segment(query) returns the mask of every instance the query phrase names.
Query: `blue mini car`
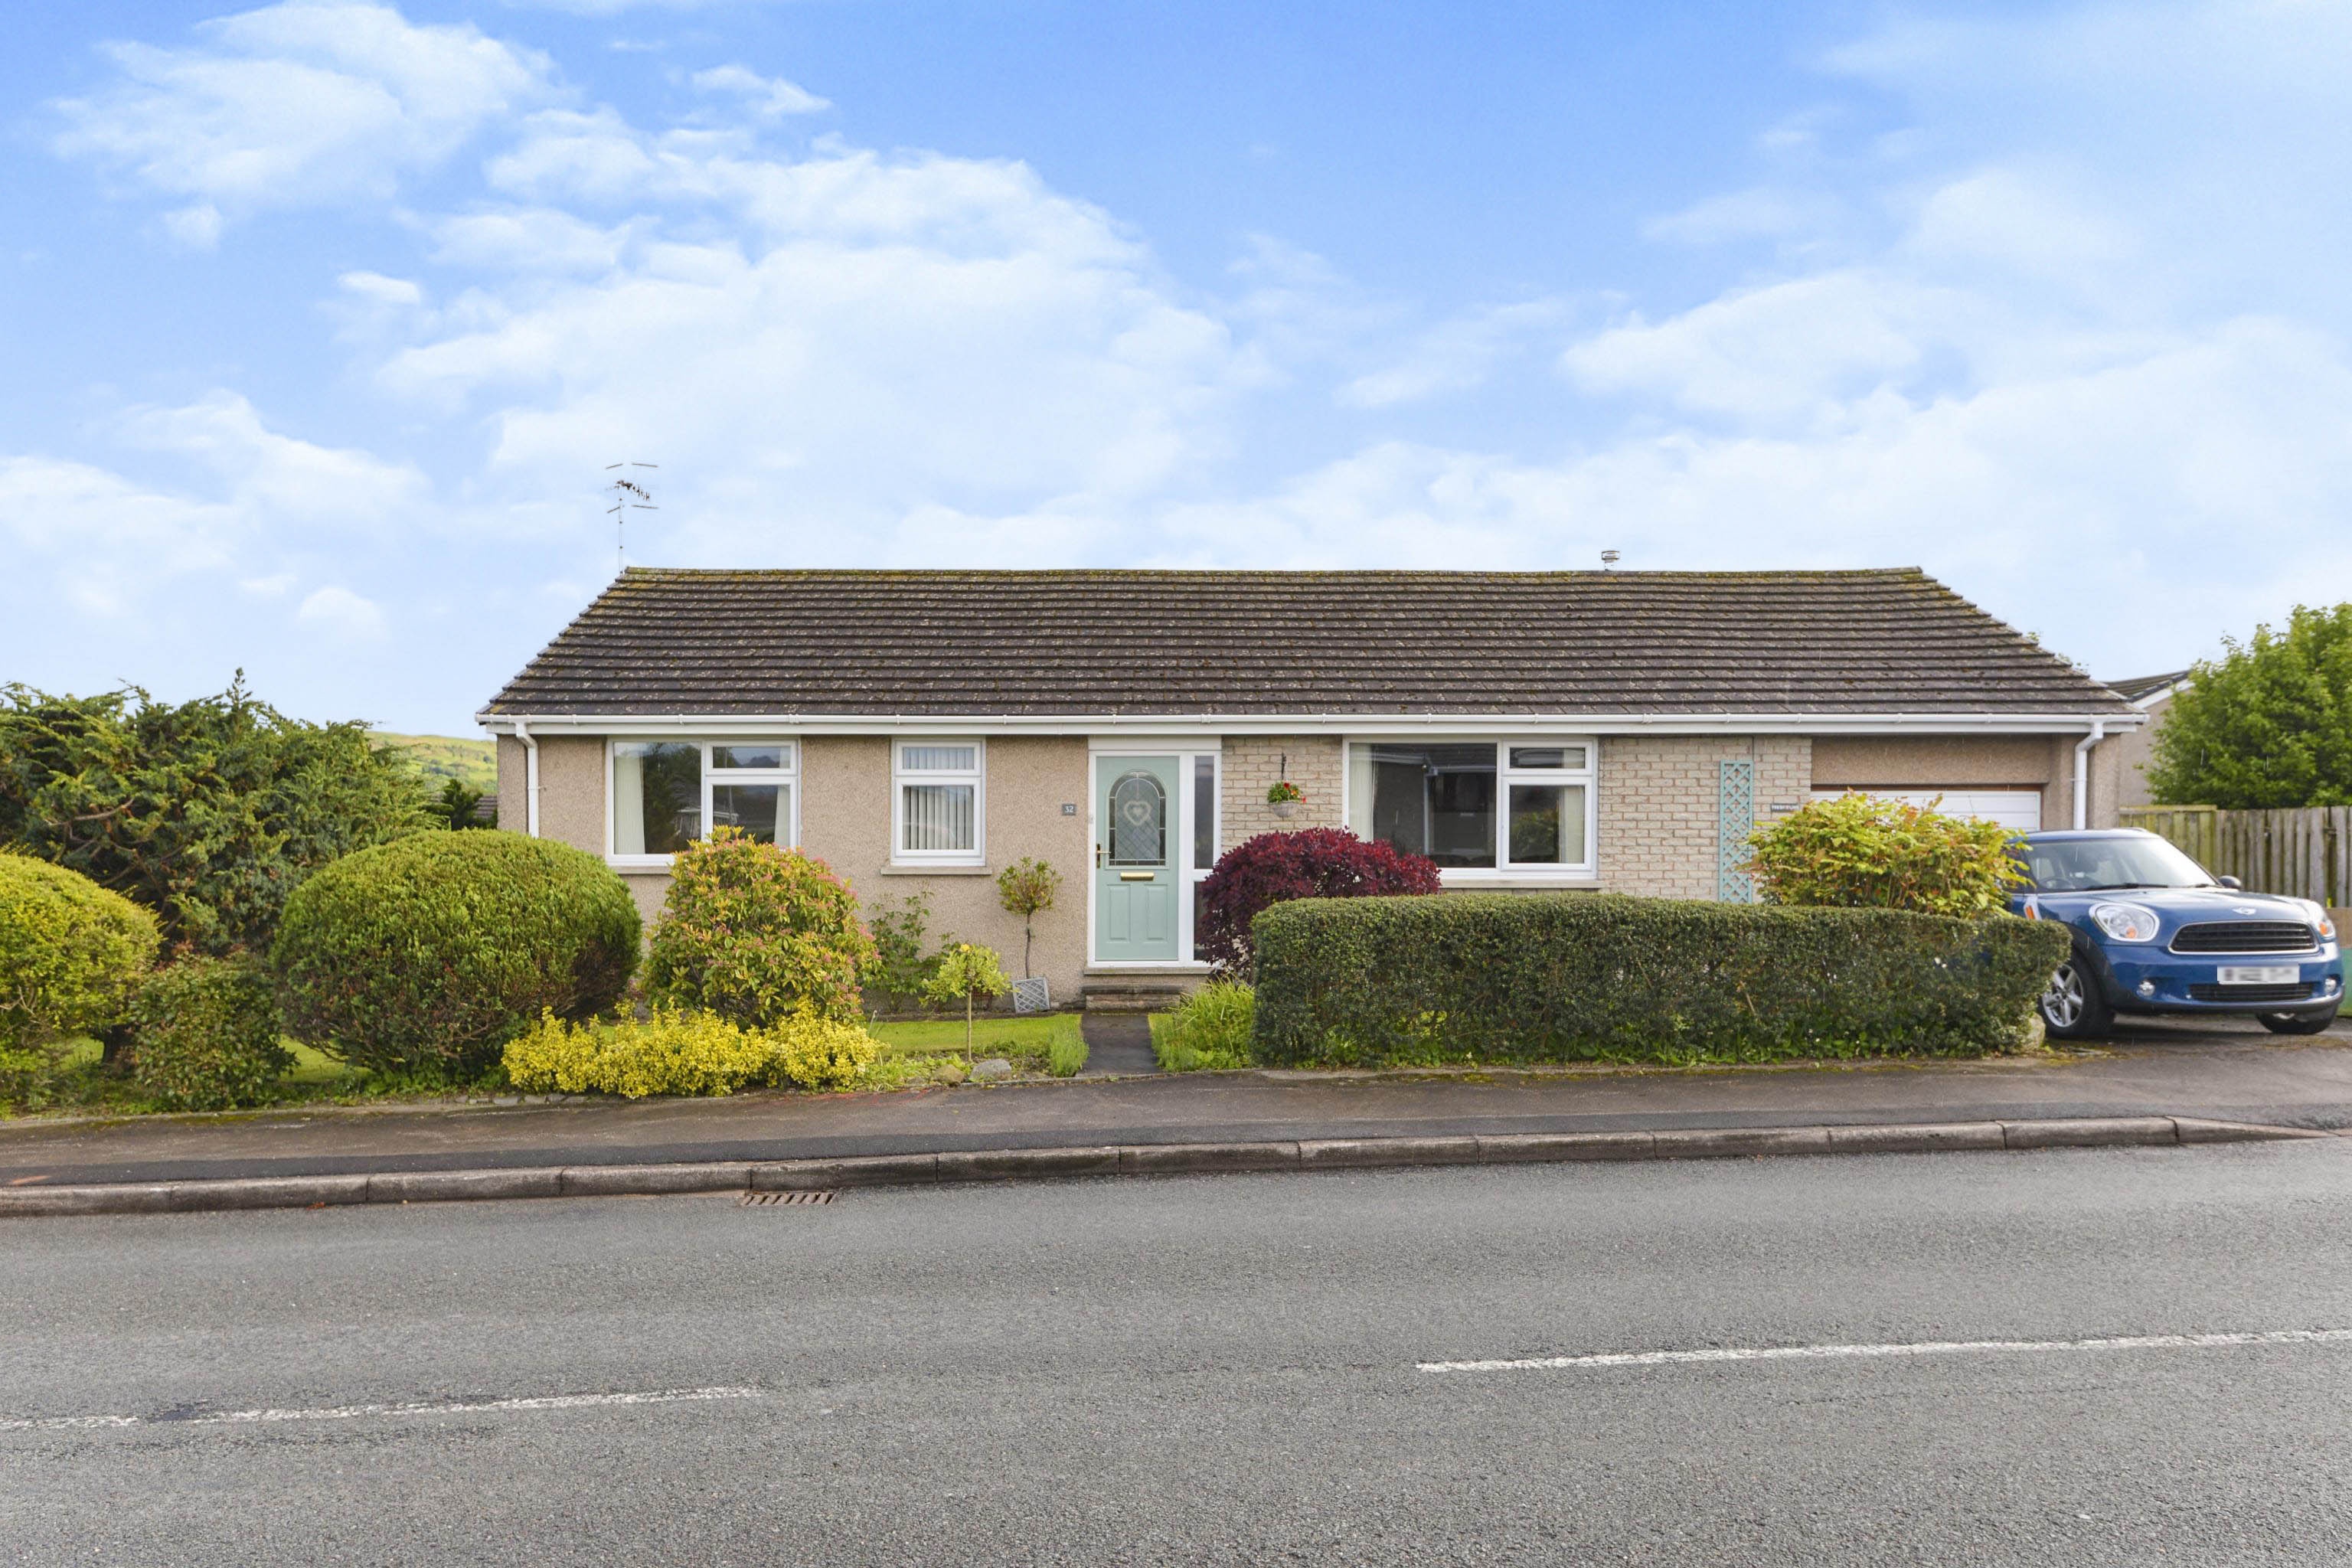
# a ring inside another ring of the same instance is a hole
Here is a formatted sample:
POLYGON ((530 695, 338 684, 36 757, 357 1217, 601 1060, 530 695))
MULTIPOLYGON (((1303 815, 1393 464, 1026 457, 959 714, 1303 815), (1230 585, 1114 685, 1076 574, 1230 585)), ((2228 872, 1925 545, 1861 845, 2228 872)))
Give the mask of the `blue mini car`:
POLYGON ((2168 840, 2139 829, 2032 833, 2011 846, 2031 883, 2011 899, 2015 913, 2065 923, 2073 931, 2074 955, 2054 975, 2039 1005, 2049 1034, 2067 1038, 2106 1034, 2118 1014, 2251 1014, 2266 1028, 2281 1034, 2317 1034, 2335 1019, 2343 998, 2344 972, 2335 930, 2325 907, 2308 900, 2243 892, 2235 879, 2215 879, 2168 840))

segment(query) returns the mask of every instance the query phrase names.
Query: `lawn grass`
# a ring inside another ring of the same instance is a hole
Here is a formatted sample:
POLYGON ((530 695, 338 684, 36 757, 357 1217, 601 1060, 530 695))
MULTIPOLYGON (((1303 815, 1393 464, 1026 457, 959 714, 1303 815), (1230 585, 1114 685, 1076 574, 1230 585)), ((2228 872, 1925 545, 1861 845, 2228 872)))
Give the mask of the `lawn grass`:
MULTIPOLYGON (((997 1056, 1010 1060, 1017 1072, 1071 1076, 1083 1068, 1087 1054, 1076 1014, 991 1016, 973 1020, 971 1050, 975 1060, 997 1056)), ((868 1029, 884 1046, 884 1061, 934 1061, 951 1057, 961 1061, 965 1049, 965 1024, 960 1017, 870 1024, 868 1029)), ((887 1072, 874 1075, 879 1082, 899 1075, 887 1072)))
POLYGON ((1214 982, 1192 994, 1170 1012, 1151 1015, 1149 1020, 1153 1051, 1162 1071, 1171 1073, 1244 1068, 1253 1065, 1250 1047, 1255 995, 1248 986, 1214 982))

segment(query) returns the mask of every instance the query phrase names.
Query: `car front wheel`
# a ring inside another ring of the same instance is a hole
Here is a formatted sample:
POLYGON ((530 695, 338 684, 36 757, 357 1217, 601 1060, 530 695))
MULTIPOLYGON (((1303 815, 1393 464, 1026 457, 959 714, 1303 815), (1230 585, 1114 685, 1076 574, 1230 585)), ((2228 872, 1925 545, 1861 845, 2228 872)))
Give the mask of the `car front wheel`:
POLYGON ((2040 999, 2039 1010, 2049 1035, 2070 1038, 2099 1037, 2110 1032, 2115 1016, 2088 969, 2078 954, 2059 967, 2040 999))
POLYGON ((2258 1015, 2258 1020, 2266 1030, 2281 1035, 2314 1035, 2326 1031, 2337 1016, 2336 1009, 2331 1008, 2324 1012, 2300 1013, 2276 1013, 2258 1015))

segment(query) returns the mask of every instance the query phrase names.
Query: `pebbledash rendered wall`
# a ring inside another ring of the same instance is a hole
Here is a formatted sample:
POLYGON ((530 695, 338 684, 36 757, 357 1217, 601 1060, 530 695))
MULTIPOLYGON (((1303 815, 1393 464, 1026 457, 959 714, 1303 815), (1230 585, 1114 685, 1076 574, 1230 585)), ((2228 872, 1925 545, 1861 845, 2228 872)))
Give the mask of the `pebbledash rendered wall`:
MULTIPOLYGON (((985 744, 983 867, 905 868, 889 865, 891 780, 889 742, 884 737, 810 737, 799 742, 800 839, 802 847, 848 880, 866 909, 896 909, 911 893, 929 896, 929 941, 949 935, 996 948, 1017 976, 1022 954, 1022 922, 1001 909, 994 877, 1009 863, 1028 855, 1045 860, 1065 877, 1055 908, 1036 917, 1032 969, 1047 978, 1058 1005, 1076 1005, 1086 958, 1087 879, 1091 858, 1085 812, 1088 748, 1084 738, 996 737, 985 744)), ((541 834, 604 855, 606 846, 604 742, 599 737, 541 737, 541 834)), ((523 746, 510 737, 499 738, 499 827, 520 831, 526 826, 523 746)), ((657 914, 669 880, 666 872, 623 869, 621 873, 649 925, 657 914)))
MULTIPOLYGON (((2034 788, 2042 793, 2044 827, 2071 826, 2074 736, 1758 737, 1613 735, 1599 741, 1597 879, 1572 886, 1660 897, 1714 899, 1719 889, 1723 762, 1753 763, 1753 819, 1761 823, 1801 805, 1816 788, 2034 788)), ((930 896, 932 940, 947 933, 995 947, 1017 967, 1022 928, 998 905, 993 876, 1013 860, 1034 855, 1065 877, 1059 907, 1038 918, 1033 969, 1049 979, 1057 999, 1075 1003, 1087 965, 1087 883, 1090 871, 1088 746, 1084 737, 994 737, 986 742, 983 868, 946 869, 891 867, 889 744, 886 737, 812 737, 801 741, 801 845, 846 878, 867 906, 894 907, 910 892, 930 896)), ((1329 735, 1229 737, 1222 746, 1220 850, 1263 832, 1342 825, 1344 741, 1329 735), (1286 776, 1306 797, 1289 818, 1277 817, 1265 797, 1269 785, 1286 776)), ((541 833, 602 855, 606 847, 604 742, 597 737, 541 737, 541 833)), ((2122 784, 2123 751, 2110 740, 2093 753, 2091 825, 2112 826, 2122 784)), ((522 830, 526 792, 521 743, 499 738, 499 826, 522 830)), ((668 877, 656 870, 622 872, 649 922, 658 910, 668 877)))

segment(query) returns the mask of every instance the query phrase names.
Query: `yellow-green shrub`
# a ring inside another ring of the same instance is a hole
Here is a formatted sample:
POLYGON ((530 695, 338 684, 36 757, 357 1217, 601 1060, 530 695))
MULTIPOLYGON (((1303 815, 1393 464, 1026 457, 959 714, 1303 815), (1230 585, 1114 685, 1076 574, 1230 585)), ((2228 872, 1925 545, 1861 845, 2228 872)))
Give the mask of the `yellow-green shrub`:
POLYGON ((652 1095, 725 1095, 768 1077, 775 1056, 773 1041, 707 1011, 659 1007, 645 1021, 604 1017, 572 1026, 547 1011, 536 1026, 506 1045, 503 1060, 509 1078, 517 1088, 529 1091, 603 1092, 637 1098, 652 1095))
POLYGON ((790 1082, 812 1089, 839 1089, 855 1083, 879 1054, 879 1044, 861 1027, 805 1010, 790 1016, 771 1031, 747 1029, 710 1011, 656 1006, 646 1021, 616 1016, 572 1025, 550 1013, 505 1047, 503 1061, 510 1082, 526 1091, 602 1092, 637 1098, 652 1095, 727 1095, 751 1084, 790 1082))
POLYGON ((782 1075, 802 1087, 815 1089, 847 1088, 856 1083, 880 1054, 880 1044, 860 1026, 803 1010, 782 1022, 773 1032, 777 1065, 782 1075))

